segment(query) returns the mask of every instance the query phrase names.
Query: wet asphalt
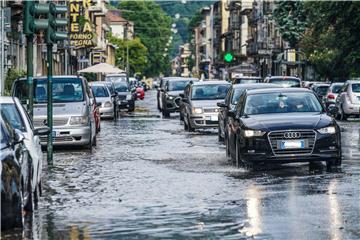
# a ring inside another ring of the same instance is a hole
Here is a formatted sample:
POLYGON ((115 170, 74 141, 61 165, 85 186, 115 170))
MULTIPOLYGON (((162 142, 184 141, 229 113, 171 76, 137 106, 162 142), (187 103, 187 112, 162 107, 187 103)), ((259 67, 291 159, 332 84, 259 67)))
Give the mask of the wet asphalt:
POLYGON ((343 164, 341 169, 333 172, 328 172, 322 163, 311 167, 307 164, 278 165, 252 171, 234 168, 225 156, 225 146, 217 142, 216 131, 203 131, 188 133, 184 131, 177 114, 172 115, 170 119, 163 119, 156 108, 156 91, 148 91, 144 101, 137 101, 137 108, 134 114, 123 113, 117 121, 102 121, 102 128, 98 138, 98 144, 91 154, 88 150, 57 149, 54 156, 54 166, 47 166, 45 161, 43 171, 44 193, 38 208, 32 217, 27 216, 25 230, 13 230, 2 233, 2 239, 16 239, 20 238, 39 239, 228 239, 360 239, 360 121, 340 122, 342 130, 343 164))

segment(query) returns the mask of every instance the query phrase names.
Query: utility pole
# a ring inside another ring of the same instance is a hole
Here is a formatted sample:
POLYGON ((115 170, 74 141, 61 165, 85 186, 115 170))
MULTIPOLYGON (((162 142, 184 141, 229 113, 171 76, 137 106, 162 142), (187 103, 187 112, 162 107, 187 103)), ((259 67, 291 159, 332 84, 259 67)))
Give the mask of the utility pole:
POLYGON ((126 22, 125 34, 126 48, 126 78, 128 84, 129 82, 129 53, 128 38, 128 22, 126 22))

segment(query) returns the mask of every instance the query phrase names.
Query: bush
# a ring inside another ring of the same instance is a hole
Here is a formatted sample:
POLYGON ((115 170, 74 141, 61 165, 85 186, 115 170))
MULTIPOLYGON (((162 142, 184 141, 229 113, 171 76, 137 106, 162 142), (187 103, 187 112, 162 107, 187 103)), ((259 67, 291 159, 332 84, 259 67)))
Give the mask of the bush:
POLYGON ((26 72, 22 70, 18 70, 13 68, 10 68, 7 73, 5 80, 5 95, 10 95, 11 89, 13 82, 17 79, 25 76, 26 74, 26 72))

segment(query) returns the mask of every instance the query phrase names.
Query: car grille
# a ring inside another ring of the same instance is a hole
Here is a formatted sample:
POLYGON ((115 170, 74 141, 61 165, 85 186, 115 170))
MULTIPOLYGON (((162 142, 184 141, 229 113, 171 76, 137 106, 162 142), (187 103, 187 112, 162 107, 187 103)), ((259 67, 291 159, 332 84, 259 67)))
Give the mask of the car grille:
POLYGON ((315 143, 316 134, 315 131, 309 130, 295 130, 293 131, 282 131, 270 132, 268 136, 271 146, 275 155, 289 155, 298 154, 302 155, 311 154, 313 150, 315 143), (305 145, 304 148, 285 149, 281 149, 280 146, 282 140, 304 140, 305 145), (290 139, 284 137, 285 132, 286 133, 299 133, 302 135, 299 137, 290 139))
MULTIPOLYGON (((70 136, 59 136, 54 138, 53 137, 53 142, 63 142, 67 141, 69 142, 73 141, 73 138, 70 136)), ((47 136, 41 136, 40 139, 41 142, 45 142, 46 144, 47 140, 47 136)))
POLYGON ((121 100, 126 100, 126 95, 118 95, 118 99, 121 100))
MULTIPOLYGON (((68 122, 68 118, 53 118, 53 126, 62 126, 67 124, 68 122)), ((38 127, 45 126, 44 122, 46 122, 46 118, 40 118, 42 119, 37 118, 35 119, 34 119, 33 123, 35 127, 38 127)))
POLYGON ((204 108, 203 111, 205 113, 215 113, 219 112, 219 109, 217 108, 204 108))

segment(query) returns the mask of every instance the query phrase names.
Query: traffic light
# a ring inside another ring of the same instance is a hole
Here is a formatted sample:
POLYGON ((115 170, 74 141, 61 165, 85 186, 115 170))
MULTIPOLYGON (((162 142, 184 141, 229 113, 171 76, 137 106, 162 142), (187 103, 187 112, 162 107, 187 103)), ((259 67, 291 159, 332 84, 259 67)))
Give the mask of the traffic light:
POLYGON ((233 61, 234 57, 231 53, 226 53, 224 56, 224 60, 229 63, 233 61))
POLYGON ((33 1, 25 1, 24 14, 24 34, 27 35, 31 35, 35 34, 40 30, 44 30, 48 28, 48 20, 46 19, 36 19, 41 15, 47 15, 49 11, 49 4, 42 4, 36 3, 33 1))
POLYGON ((65 14, 67 11, 67 6, 63 5, 57 5, 53 3, 49 3, 48 24, 48 28, 46 32, 46 42, 49 44, 53 44, 57 42, 58 41, 60 41, 68 39, 68 33, 63 31, 56 31, 61 27, 66 27, 68 24, 68 20, 64 18, 58 18, 56 17, 60 14, 65 14))

